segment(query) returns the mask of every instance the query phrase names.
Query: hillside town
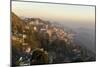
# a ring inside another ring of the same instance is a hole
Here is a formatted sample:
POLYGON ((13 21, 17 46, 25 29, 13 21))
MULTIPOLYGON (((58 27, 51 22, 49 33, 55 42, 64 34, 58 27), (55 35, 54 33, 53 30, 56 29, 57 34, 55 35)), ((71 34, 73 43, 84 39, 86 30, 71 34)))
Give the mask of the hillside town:
POLYGON ((11 37, 12 41, 12 55, 13 53, 12 58, 13 56, 12 63, 14 65, 28 65, 45 64, 62 63, 76 62, 85 61, 95 60, 95 58, 89 55, 87 50, 82 48, 80 45, 76 44, 75 44, 73 39, 75 35, 75 33, 69 31, 65 31, 67 30, 63 28, 62 27, 59 23, 59 26, 58 24, 54 24, 49 21, 43 20, 39 18, 24 18, 22 19, 18 17, 18 16, 13 13, 12 14, 12 39, 11 37))
POLYGON ((48 37, 49 41, 53 41, 57 39, 63 40, 68 44, 70 44, 73 40, 74 33, 69 32, 65 32, 63 28, 59 28, 61 27, 56 25, 49 23, 51 22, 45 21, 40 20, 42 19, 36 18, 27 18, 24 20, 28 23, 27 26, 25 26, 26 29, 30 29, 30 27, 33 27, 33 31, 35 31, 39 33, 41 35, 42 34, 43 35, 44 33, 44 37, 47 37, 48 37), (46 35, 47 33, 47 36, 46 35))

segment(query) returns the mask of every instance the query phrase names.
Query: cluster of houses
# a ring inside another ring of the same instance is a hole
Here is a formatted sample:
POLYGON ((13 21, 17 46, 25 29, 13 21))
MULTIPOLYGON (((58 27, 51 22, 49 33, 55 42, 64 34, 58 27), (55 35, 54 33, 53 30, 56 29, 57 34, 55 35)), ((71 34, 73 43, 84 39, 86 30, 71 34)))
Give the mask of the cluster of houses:
POLYGON ((65 32, 65 30, 64 29, 59 26, 61 25, 57 26, 59 25, 53 25, 55 24, 48 22, 50 21, 44 21, 38 18, 31 18, 29 19, 30 18, 24 20, 29 24, 25 27, 28 29, 30 29, 30 26, 33 27, 33 30, 41 34, 41 37, 43 34, 45 38, 48 37, 50 41, 53 41, 57 39, 63 40, 67 43, 70 44, 71 41, 72 43, 74 34, 70 32, 65 32), (47 35, 46 36, 46 34, 47 34, 47 35))

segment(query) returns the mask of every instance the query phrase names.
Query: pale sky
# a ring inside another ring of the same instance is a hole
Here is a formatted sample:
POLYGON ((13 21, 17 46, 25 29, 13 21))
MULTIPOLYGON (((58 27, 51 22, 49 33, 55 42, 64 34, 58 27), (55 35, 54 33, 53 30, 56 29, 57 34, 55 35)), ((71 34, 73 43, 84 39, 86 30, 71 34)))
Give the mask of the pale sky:
POLYGON ((12 4, 12 12, 13 12, 19 16, 32 17, 40 18, 56 21, 56 20, 59 21, 65 21, 69 20, 74 21, 95 21, 95 7, 93 6, 86 6, 72 5, 67 5, 55 4, 41 3, 27 2, 17 2, 13 1, 12 4))

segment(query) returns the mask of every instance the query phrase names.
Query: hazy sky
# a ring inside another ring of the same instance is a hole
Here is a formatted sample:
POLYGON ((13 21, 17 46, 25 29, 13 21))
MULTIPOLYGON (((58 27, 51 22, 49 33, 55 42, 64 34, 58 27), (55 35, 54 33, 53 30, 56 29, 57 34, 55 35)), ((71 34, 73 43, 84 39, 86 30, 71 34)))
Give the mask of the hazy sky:
POLYGON ((95 7, 93 6, 86 6, 72 5, 67 5, 53 4, 41 3, 27 2, 17 2, 13 1, 12 4, 12 11, 19 16, 33 17, 37 17, 45 19, 47 19, 55 21, 57 20, 58 21, 67 21, 65 20, 72 21, 95 21, 95 7))

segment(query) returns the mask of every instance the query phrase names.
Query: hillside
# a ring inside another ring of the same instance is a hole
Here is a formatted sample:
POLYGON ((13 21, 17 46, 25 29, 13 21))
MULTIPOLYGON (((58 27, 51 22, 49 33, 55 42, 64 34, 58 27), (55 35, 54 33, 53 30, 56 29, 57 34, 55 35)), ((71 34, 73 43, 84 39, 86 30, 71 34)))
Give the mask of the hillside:
POLYGON ((87 49, 83 48, 84 47, 79 45, 82 43, 75 43, 74 40, 73 36, 76 35, 73 32, 68 30, 69 31, 64 30, 62 26, 59 24, 57 25, 52 22, 43 20, 39 18, 26 18, 22 19, 12 12, 12 38, 11 36, 12 40, 12 51, 13 63, 11 64, 16 65, 25 65, 23 64, 29 65, 30 63, 31 62, 32 65, 37 64, 54 63, 65 63, 74 62, 78 62, 83 61, 81 62, 88 61, 94 61, 95 59, 95 55, 93 56, 89 56, 92 55, 92 52, 90 55, 90 53, 87 49), (29 60, 31 59, 31 61, 30 62, 29 60), (23 57, 24 59, 24 60, 22 59, 23 57), (35 61, 34 63, 32 62, 35 61), (46 61, 45 63, 43 62, 46 61))

